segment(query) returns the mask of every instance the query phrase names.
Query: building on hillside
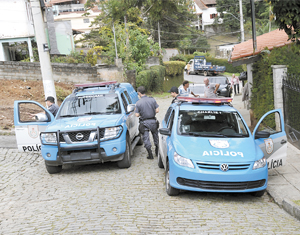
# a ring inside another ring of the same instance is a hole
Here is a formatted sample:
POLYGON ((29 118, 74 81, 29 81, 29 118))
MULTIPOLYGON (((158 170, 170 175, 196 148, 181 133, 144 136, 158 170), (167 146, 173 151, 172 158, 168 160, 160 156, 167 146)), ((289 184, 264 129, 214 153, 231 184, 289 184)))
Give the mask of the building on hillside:
POLYGON ((1 0, 0 15, 1 30, 0 31, 0 61, 12 61, 17 59, 17 50, 20 50, 15 44, 26 42, 28 46, 28 49, 31 59, 33 56, 31 41, 35 36, 34 32, 32 16, 30 5, 27 1, 21 0, 13 0, 15 1, 7 0, 1 0))
POLYGON ((198 21, 194 22, 197 29, 204 31, 206 31, 210 29, 210 27, 207 27, 214 23, 214 18, 218 16, 218 13, 216 7, 216 0, 194 0, 194 9, 195 13, 198 17, 198 21))
POLYGON ((81 38, 83 34, 87 34, 96 26, 91 26, 92 21, 101 13, 100 9, 96 6, 91 10, 87 16, 83 16, 84 13, 87 13, 84 8, 84 4, 85 4, 87 0, 44 0, 47 6, 52 8, 54 20, 55 22, 66 21, 70 21, 71 26, 75 41, 81 38))

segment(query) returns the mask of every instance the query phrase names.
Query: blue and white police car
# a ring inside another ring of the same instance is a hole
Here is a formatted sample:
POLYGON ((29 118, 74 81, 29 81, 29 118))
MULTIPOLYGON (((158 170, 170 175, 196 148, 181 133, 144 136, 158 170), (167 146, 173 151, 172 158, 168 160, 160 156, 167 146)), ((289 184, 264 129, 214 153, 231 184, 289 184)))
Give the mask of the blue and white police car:
POLYGON ((47 171, 51 174, 60 172, 63 165, 72 164, 84 164, 101 163, 115 160, 120 168, 128 168, 131 164, 131 154, 137 143, 142 144, 138 128, 139 123, 138 119, 134 114, 135 104, 138 100, 138 94, 129 83, 105 82, 100 83, 82 84, 75 85, 74 92, 64 100, 55 118, 50 112, 37 102, 24 100, 14 102, 14 120, 18 149, 23 152, 41 152, 44 159, 47 171), (32 114, 35 114, 35 120, 32 119, 32 114))
POLYGON ((267 112, 259 121, 252 134, 241 115, 231 104, 232 98, 219 98, 213 99, 185 97, 178 97, 178 102, 171 105, 167 111, 162 123, 162 127, 159 131, 159 143, 158 166, 165 169, 166 193, 171 196, 178 195, 180 190, 184 190, 204 192, 251 193, 255 196, 262 196, 267 188, 268 180, 268 169, 276 168, 285 164, 287 147, 287 141, 282 113, 279 109, 267 112))

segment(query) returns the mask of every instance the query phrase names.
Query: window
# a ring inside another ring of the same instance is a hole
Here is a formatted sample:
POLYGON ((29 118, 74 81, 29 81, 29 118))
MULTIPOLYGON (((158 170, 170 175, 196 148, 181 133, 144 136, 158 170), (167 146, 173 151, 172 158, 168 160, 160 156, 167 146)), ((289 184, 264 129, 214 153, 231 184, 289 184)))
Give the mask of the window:
POLYGON ((270 113, 270 114, 266 116, 260 124, 258 128, 258 131, 265 131, 270 133, 270 135, 283 131, 282 130, 280 119, 280 116, 278 112, 273 112, 275 113, 270 113))
POLYGON ((171 116, 169 120, 168 127, 170 130, 171 131, 172 130, 174 118, 175 113, 174 110, 171 114, 171 116))
POLYGON ((170 106, 169 109, 167 111, 164 119, 165 123, 167 123, 171 112, 172 110, 172 109, 170 106))
POLYGON ((127 112, 127 108, 128 104, 126 99, 123 93, 122 92, 121 96, 123 103, 123 107, 124 105, 125 112, 127 112))
POLYGON ((124 92, 126 96, 129 103, 129 104, 133 104, 132 103, 131 99, 127 91, 125 90, 124 92))
POLYGON ((213 18, 217 17, 217 14, 210 14, 210 19, 215 19, 213 18))
POLYGON ((83 23, 89 23, 91 21, 87 18, 85 19, 83 19, 83 23))
POLYGON ((33 103, 20 103, 19 106, 19 121, 22 122, 26 122, 47 121, 51 119, 46 115, 44 110, 39 106, 33 103), (40 114, 36 116, 34 114, 40 114))

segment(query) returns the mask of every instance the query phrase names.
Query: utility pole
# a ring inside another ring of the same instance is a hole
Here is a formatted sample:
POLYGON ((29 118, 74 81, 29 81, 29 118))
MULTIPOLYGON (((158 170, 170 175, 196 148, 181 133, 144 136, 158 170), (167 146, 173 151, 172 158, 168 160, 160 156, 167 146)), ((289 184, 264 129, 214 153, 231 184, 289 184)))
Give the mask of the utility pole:
POLYGON ((158 21, 158 37, 159 43, 160 53, 161 55, 161 47, 160 34, 160 26, 158 21))
POLYGON ((47 43, 45 27, 43 17, 39 0, 30 0, 31 6, 34 25, 36 41, 37 41, 38 52, 40 61, 40 65, 42 77, 45 96, 46 97, 50 96, 54 97, 56 102, 57 102, 55 87, 53 77, 51 63, 50 61, 49 48, 47 43))
POLYGON ((251 6, 252 23, 252 31, 253 47, 253 54, 254 54, 257 48, 256 33, 255 18, 255 9, 254 0, 250 0, 251 6))
POLYGON ((242 4, 242 0, 239 0, 240 17, 240 22, 241 38, 241 42, 244 42, 244 32, 243 17, 243 13, 242 4))

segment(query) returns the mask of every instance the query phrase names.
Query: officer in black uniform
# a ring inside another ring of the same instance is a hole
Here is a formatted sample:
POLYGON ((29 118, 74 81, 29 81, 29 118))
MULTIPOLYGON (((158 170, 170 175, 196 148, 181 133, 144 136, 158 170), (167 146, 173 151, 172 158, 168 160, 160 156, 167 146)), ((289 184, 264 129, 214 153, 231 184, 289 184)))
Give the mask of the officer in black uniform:
POLYGON ((137 90, 138 94, 141 98, 137 101, 136 105, 135 114, 139 118, 140 122, 140 126, 139 128, 140 132, 143 136, 144 146, 146 149, 148 153, 148 155, 147 159, 153 159, 153 155, 151 149, 151 144, 150 140, 149 131, 151 131, 153 137, 155 148, 156 146, 155 151, 156 155, 158 155, 158 145, 159 147, 158 130, 159 124, 155 116, 159 111, 159 106, 156 101, 153 97, 148 97, 145 93, 145 89, 143 86, 139 86, 137 90))

